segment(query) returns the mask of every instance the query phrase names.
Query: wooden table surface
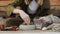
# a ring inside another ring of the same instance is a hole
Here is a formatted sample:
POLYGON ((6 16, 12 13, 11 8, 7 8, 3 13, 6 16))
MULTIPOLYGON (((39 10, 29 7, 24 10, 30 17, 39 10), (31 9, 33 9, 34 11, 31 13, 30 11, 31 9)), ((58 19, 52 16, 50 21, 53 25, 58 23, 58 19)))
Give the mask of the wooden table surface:
MULTIPOLYGON (((4 33, 2 32, 7 33, 26 33, 26 32, 30 33, 34 33, 38 32, 36 33, 41 32, 52 32, 49 30, 44 30, 46 31, 38 30, 20 30, 16 31, 0 31, 0 33, 4 33)), ((8 19, 7 18, 7 20, 8 20, 8 19)))
POLYGON ((18 31, 0 31, 0 33, 38 33, 42 32, 40 33, 45 32, 52 32, 50 31, 49 31, 45 30, 47 31, 37 30, 20 30, 18 31))

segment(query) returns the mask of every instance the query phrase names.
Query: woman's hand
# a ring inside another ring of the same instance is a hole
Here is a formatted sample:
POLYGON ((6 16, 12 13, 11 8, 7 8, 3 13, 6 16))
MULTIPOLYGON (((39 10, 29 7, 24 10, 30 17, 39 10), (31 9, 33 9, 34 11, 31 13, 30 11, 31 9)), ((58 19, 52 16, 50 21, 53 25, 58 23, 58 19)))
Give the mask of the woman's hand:
POLYGON ((40 22, 44 23, 45 19, 44 21, 45 17, 41 17, 39 18, 40 22))
POLYGON ((30 21, 30 17, 29 16, 25 16, 27 17, 23 18, 25 24, 29 25, 31 22, 30 21))

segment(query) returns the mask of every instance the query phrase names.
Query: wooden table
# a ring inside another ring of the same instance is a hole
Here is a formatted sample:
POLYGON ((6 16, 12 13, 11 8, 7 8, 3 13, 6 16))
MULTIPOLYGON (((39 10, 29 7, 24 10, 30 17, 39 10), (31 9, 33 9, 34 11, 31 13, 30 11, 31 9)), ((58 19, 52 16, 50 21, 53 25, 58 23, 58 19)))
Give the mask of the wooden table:
POLYGON ((0 33, 39 33, 46 32, 50 32, 52 31, 48 31, 36 30, 26 30, 22 31, 24 30, 21 30, 17 31, 0 31, 0 33))

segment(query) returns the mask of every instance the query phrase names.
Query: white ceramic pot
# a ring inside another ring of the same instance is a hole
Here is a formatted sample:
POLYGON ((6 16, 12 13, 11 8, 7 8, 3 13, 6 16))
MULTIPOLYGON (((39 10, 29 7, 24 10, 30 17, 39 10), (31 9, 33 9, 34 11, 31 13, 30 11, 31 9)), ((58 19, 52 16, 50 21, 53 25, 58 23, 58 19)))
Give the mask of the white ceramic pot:
POLYGON ((21 25, 20 24, 19 29, 26 30, 34 30, 35 29, 35 25, 21 25))

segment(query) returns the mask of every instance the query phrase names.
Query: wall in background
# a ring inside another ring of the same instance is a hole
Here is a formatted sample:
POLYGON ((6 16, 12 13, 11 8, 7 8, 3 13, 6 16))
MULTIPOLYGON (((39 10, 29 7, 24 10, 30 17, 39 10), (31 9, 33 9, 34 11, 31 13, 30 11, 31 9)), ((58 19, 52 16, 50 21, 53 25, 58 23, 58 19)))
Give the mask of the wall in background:
POLYGON ((53 8, 57 10, 60 10, 60 0, 50 0, 50 9, 54 9, 53 8))
POLYGON ((13 2, 15 0, 0 0, 0 6, 7 6, 8 4, 13 2))
POLYGON ((0 11, 5 11, 8 5, 9 4, 15 1, 16 0, 0 0, 0 11))

